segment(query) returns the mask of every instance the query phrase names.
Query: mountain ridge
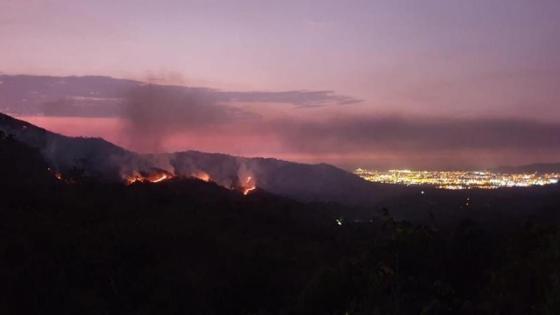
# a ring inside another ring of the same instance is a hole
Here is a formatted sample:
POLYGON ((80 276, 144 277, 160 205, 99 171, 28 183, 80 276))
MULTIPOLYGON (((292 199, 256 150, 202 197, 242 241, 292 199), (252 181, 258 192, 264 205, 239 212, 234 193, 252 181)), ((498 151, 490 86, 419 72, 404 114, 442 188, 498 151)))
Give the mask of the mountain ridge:
POLYGON ((272 158, 249 158, 218 153, 209 153, 193 150, 169 153, 143 155, 127 150, 100 138, 67 137, 0 113, 0 129, 27 144, 38 149, 53 169, 65 173, 75 170, 83 171, 84 175, 111 181, 122 181, 129 175, 139 172, 151 172, 155 169, 165 170, 177 176, 198 177, 197 173, 203 172, 211 180, 225 187, 236 187, 243 181, 250 179, 259 188, 283 196, 305 201, 341 202, 348 204, 372 204, 381 198, 401 190, 393 187, 370 183, 349 172, 327 164, 309 164, 290 162, 272 158))

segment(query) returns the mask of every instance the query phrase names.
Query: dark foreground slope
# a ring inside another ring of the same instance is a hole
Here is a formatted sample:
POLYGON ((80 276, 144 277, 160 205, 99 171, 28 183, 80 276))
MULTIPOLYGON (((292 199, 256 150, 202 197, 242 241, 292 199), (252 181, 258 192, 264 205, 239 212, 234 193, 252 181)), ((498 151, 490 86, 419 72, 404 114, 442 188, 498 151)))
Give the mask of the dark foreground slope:
POLYGON ((304 204, 258 191, 248 196, 197 180, 178 180, 155 184, 139 184, 128 186, 85 178, 69 183, 55 179, 38 152, 12 138, 0 137, 0 313, 7 314, 423 314, 558 314, 560 297, 560 232, 556 224, 538 224, 527 221, 504 232, 482 227, 471 221, 464 221, 450 232, 394 221, 389 212, 382 212, 378 218, 359 223, 348 222, 339 216, 348 209, 321 204, 304 204))

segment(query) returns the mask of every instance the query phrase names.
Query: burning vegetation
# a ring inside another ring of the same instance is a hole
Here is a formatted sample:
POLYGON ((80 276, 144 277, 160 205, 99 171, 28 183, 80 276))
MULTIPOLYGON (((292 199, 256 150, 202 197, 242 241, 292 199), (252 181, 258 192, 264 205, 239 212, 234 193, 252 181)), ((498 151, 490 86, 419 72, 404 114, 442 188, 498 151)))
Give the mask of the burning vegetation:
POLYGON ((242 190, 243 195, 247 195, 256 189, 256 184, 254 179, 252 176, 248 176, 243 184, 241 185, 242 187, 241 192, 242 190))
POLYGON ((206 172, 199 170, 194 172, 193 172, 191 176, 205 182, 210 182, 211 180, 211 179, 210 175, 206 172))
POLYGON ((177 175, 165 170, 159 169, 153 169, 150 171, 135 171, 130 175, 125 175, 124 179, 127 185, 130 185, 138 183, 160 183, 175 178, 192 178, 206 182, 211 182, 228 189, 238 191, 245 195, 247 195, 256 190, 256 181, 254 176, 247 176, 243 180, 239 178, 235 180, 229 181, 229 183, 224 183, 213 180, 209 173, 199 170, 193 172, 187 176, 183 176, 177 175))
POLYGON ((66 178, 63 175, 60 171, 57 171, 50 168, 47 168, 48 172, 52 174, 56 179, 60 181, 71 182, 66 178))
POLYGON ((136 183, 157 183, 165 181, 174 178, 175 176, 169 172, 159 169, 149 173, 143 172, 134 172, 131 176, 127 176, 126 179, 127 184, 130 185, 136 183))

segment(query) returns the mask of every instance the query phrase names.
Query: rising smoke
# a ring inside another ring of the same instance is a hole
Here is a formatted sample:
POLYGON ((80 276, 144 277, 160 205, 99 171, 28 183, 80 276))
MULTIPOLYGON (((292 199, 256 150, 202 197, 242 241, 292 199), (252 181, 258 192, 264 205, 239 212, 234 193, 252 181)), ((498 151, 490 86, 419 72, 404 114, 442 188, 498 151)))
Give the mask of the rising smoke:
POLYGON ((162 150, 162 144, 167 136, 186 131, 202 131, 206 129, 233 123, 243 120, 254 119, 257 115, 230 106, 219 104, 214 94, 207 93, 203 90, 186 90, 174 87, 153 85, 143 85, 129 91, 124 103, 123 117, 125 122, 125 132, 133 146, 143 151, 157 152, 162 150))
MULTIPOLYGON (((560 124, 525 119, 480 117, 468 118, 363 115, 359 116, 340 112, 336 115, 324 115, 319 119, 302 114, 300 118, 264 119, 258 114, 221 102, 215 93, 207 92, 203 89, 187 90, 167 86, 143 85, 130 91, 124 106, 125 131, 133 147, 143 151, 158 152, 163 150, 162 144, 170 136, 182 134, 192 137, 209 137, 217 143, 215 150, 227 153, 218 143, 223 143, 223 139, 234 142, 236 147, 246 146, 242 139, 246 139, 248 135, 262 145, 259 152, 247 152, 247 154, 256 154, 274 151, 279 154, 292 153, 316 156, 318 160, 327 155, 335 156, 356 155, 370 156, 381 152, 395 161, 410 161, 421 156, 425 163, 453 163, 457 166, 467 160, 496 165, 533 161, 552 161, 560 156, 560 124), (486 161, 476 157, 485 154, 486 161), (273 144, 270 140, 271 135, 277 141, 273 144)), ((198 149, 186 147, 182 149, 198 149)))

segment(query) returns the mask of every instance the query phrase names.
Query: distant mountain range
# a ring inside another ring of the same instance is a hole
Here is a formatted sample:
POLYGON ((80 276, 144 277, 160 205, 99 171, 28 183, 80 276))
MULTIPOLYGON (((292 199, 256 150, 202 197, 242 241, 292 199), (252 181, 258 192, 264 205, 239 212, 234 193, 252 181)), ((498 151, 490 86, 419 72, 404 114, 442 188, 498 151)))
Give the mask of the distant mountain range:
POLYGON ((386 185, 370 183, 351 173, 327 164, 302 164, 267 158, 248 158, 219 154, 190 151, 173 153, 144 155, 129 151, 99 138, 66 137, 46 130, 4 114, 0 114, 0 129, 24 143, 38 149, 52 168, 63 173, 69 173, 78 170, 85 175, 109 181, 124 181, 126 177, 137 172, 149 173, 155 170, 163 170, 179 176, 192 177, 200 177, 201 173, 207 175, 213 181, 223 186, 230 187, 250 177, 258 188, 280 195, 306 201, 332 201, 350 204, 371 204, 406 188, 399 188, 386 185))

